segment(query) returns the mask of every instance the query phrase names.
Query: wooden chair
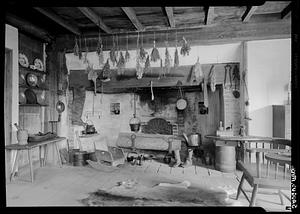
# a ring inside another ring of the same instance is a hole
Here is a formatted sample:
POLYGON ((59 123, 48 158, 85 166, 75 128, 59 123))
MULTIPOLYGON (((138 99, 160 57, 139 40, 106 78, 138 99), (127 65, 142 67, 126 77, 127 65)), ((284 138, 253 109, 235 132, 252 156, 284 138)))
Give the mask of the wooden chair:
POLYGON ((288 174, 286 166, 284 169, 284 173, 278 170, 278 165, 284 163, 284 166, 287 164, 290 164, 290 159, 288 162, 288 156, 281 156, 281 153, 290 153, 291 145, 291 141, 287 139, 278 138, 274 138, 273 141, 263 144, 269 144, 271 148, 266 148, 266 145, 263 145, 263 148, 251 148, 246 149, 247 152, 256 154, 256 162, 251 164, 251 157, 247 164, 239 160, 237 164, 239 168, 243 171, 243 173, 238 189, 237 193, 236 200, 238 199, 241 192, 243 193, 250 204, 250 206, 255 206, 257 192, 258 193, 258 188, 277 189, 280 199, 281 204, 283 205, 283 195, 290 201, 292 200, 280 190, 291 190, 290 170, 288 174), (253 189, 252 191, 251 200, 248 197, 246 193, 243 189, 243 184, 246 179, 253 189), (267 165, 261 165, 261 153, 264 153, 262 158, 266 157, 267 161, 267 165), (275 163, 275 169, 269 167, 271 163, 275 163))

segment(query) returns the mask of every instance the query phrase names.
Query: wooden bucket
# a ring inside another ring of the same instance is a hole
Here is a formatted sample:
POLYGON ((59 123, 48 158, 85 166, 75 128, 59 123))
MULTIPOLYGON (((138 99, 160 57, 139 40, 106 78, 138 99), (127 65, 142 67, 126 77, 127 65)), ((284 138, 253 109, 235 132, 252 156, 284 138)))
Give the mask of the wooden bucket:
POLYGON ((86 159, 87 161, 88 157, 87 159, 88 155, 88 153, 87 152, 79 151, 80 152, 76 152, 74 153, 73 166, 82 166, 87 165, 86 159))
POLYGON ((28 134, 27 130, 18 130, 17 133, 17 139, 19 144, 24 145, 28 143, 28 134))
POLYGON ((233 146, 216 146, 215 155, 215 168, 220 171, 225 172, 234 172, 236 169, 236 156, 235 147, 233 146))

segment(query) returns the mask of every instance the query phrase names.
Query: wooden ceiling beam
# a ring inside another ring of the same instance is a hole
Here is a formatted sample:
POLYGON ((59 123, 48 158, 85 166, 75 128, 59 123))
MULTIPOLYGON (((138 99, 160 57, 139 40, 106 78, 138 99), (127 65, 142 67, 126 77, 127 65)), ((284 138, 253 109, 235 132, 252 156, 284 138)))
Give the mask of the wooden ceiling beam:
POLYGON ((290 17, 291 13, 292 3, 289 4, 289 5, 282 10, 281 15, 281 19, 288 18, 290 17))
POLYGON ((135 12, 134 11, 131 7, 121 7, 122 9, 131 21, 132 23, 138 31, 143 31, 144 29, 144 27, 140 22, 137 17, 135 12))
POLYGON ((171 28, 175 28, 175 23, 173 11, 173 7, 165 7, 165 9, 169 23, 171 28))
POLYGON ((245 22, 249 21, 251 17, 257 8, 257 6, 247 6, 247 8, 242 17, 242 21, 245 22))
POLYGON ((50 11, 40 7, 35 7, 33 8, 41 13, 54 21, 68 30, 77 35, 80 35, 81 33, 78 27, 73 25, 69 23, 59 16, 52 12, 50 12, 50 11))
POLYGON ((211 24, 214 16, 214 7, 207 7, 205 15, 205 25, 207 25, 211 24))
POLYGON ((7 23, 19 29, 19 30, 29 34, 45 42, 46 42, 50 43, 54 38, 48 31, 37 26, 31 23, 12 14, 8 13, 6 13, 5 20, 7 23))
POLYGON ((93 10, 87 7, 78 7, 79 10, 88 18, 94 23, 98 26, 106 33, 110 33, 112 32, 111 30, 103 21, 93 10))

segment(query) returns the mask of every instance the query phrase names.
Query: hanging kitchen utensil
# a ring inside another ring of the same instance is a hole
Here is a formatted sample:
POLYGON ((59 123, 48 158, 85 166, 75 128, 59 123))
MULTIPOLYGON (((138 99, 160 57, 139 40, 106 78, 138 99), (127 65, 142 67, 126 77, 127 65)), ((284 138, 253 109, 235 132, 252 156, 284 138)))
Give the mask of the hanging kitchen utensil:
POLYGON ((79 48, 76 36, 75 38, 75 43, 73 51, 75 56, 79 56, 79 48))
POLYGON ((151 99, 153 102, 154 98, 153 87, 153 83, 154 82, 150 81, 151 93, 151 99))
POLYGON ((56 110, 59 114, 58 118, 58 122, 60 122, 61 118, 61 114, 65 109, 65 105, 62 101, 58 101, 56 104, 56 110))
POLYGON ((239 70, 237 66, 236 64, 233 70, 233 78, 235 87, 234 88, 233 92, 232 92, 234 97, 237 98, 241 97, 240 96, 240 93, 237 86, 239 86, 240 79, 239 70))
POLYGON ((179 87, 180 99, 177 100, 176 105, 177 109, 180 110, 184 110, 187 106, 187 102, 183 97, 183 96, 181 88, 182 83, 179 81, 178 81, 177 85, 179 85, 179 87))
POLYGON ((210 87, 212 92, 215 92, 216 88, 216 76, 214 66, 213 64, 210 70, 209 77, 210 87))
POLYGON ((250 102, 249 104, 249 97, 247 85, 246 80, 246 73, 247 72, 243 71, 242 78, 245 89, 245 93, 246 91, 245 96, 245 101, 246 99, 245 104, 247 106, 249 106, 250 102))
POLYGON ((225 89, 230 89, 232 86, 231 71, 231 67, 228 63, 225 67, 225 68, 224 84, 223 85, 225 89), (227 76, 229 76, 230 85, 228 82, 227 84, 227 76))
MULTIPOLYGON (((136 118, 136 98, 135 98, 136 96, 134 92, 134 109, 133 118, 130 119, 129 123, 131 130, 131 131, 138 132, 140 128, 140 120, 137 116, 136 118)), ((132 140, 134 140, 133 138, 132 140)))
POLYGON ((160 59, 159 51, 158 50, 155 45, 155 33, 154 31, 154 35, 153 48, 151 54, 151 61, 154 61, 155 62, 160 59))

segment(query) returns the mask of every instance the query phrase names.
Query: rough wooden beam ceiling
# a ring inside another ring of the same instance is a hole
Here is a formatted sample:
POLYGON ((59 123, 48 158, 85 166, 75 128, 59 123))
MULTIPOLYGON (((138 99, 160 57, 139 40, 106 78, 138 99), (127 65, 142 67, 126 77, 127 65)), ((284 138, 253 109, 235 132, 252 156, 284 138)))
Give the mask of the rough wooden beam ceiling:
POLYGON ((292 3, 290 3, 287 7, 282 10, 281 15, 281 19, 288 18, 290 17, 291 13, 292 3))
POLYGON ((101 28, 104 32, 109 33, 111 33, 111 29, 107 26, 105 25, 103 21, 94 11, 87 7, 78 7, 79 10, 94 23, 101 28))
POLYGON ((205 25, 207 25, 211 24, 214 16, 214 7, 208 7, 206 8, 205 21, 205 25))
POLYGON ((242 21, 245 22, 249 21, 249 20, 257 8, 257 6, 247 6, 247 8, 245 12, 242 17, 242 21))
POLYGON ((51 42, 54 38, 51 34, 44 29, 41 28, 36 26, 31 23, 20 18, 15 16, 15 15, 8 13, 6 13, 5 20, 7 23, 17 28, 21 31, 23 31, 32 35, 46 42, 51 42))
POLYGON ((81 33, 78 27, 71 24, 66 21, 59 16, 43 8, 38 7, 34 7, 34 9, 35 9, 44 15, 51 19, 65 28, 73 33, 77 35, 80 35, 81 33))
POLYGON ((165 7, 165 9, 169 23, 171 28, 175 28, 175 23, 173 11, 173 7, 165 7))
POLYGON ((141 24, 136 15, 134 11, 131 7, 122 7, 122 9, 131 21, 134 26, 135 26, 138 31, 140 31, 144 30, 144 26, 141 24))

